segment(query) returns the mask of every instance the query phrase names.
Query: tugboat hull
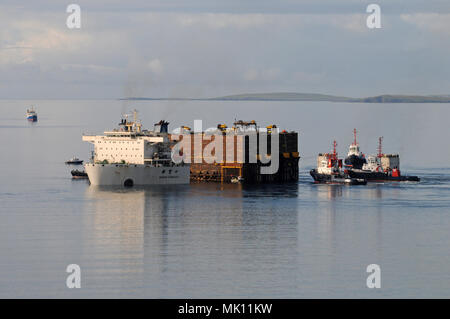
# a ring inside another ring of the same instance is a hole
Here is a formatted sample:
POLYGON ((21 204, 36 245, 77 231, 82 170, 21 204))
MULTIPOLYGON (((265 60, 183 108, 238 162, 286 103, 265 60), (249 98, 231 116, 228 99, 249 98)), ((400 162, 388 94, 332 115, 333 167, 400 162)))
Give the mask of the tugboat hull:
POLYGON ((417 176, 391 176, 386 173, 382 172, 359 171, 352 170, 348 170, 348 175, 352 178, 361 178, 371 182, 382 181, 413 181, 417 182, 421 179, 417 176))
POLYGON ((361 157, 356 155, 353 155, 346 157, 344 162, 345 166, 350 167, 357 169, 361 169, 363 166, 363 165, 367 163, 366 159, 363 157, 361 157))
POLYGON ((358 185, 366 185, 367 183, 366 179, 348 177, 341 175, 323 174, 319 173, 314 169, 310 170, 310 174, 313 178, 315 182, 315 183, 336 184, 358 185))
POLYGON ((71 173, 73 179, 88 179, 88 176, 86 172, 78 170, 72 170, 71 173))

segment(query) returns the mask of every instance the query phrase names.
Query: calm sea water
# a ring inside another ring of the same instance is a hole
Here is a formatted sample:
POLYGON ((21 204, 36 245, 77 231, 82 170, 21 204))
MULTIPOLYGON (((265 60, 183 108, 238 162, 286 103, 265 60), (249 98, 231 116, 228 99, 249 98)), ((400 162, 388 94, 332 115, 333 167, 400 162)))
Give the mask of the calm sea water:
POLYGON ((277 298, 342 297, 346 298, 415 297, 450 297, 450 189, 448 105, 375 105, 329 103, 183 102, 128 102, 103 101, 0 101, 0 142, 2 164, 0 170, 0 297, 48 297, 79 298, 85 297, 214 298, 272 297, 277 298), (283 128, 300 131, 301 175, 297 184, 253 186, 206 184, 131 189, 91 187, 85 180, 71 180, 70 169, 63 161, 75 155, 87 160, 91 146, 81 141, 82 132, 99 132, 117 125, 121 112, 139 108, 145 126, 150 127, 161 118, 167 119, 174 125, 191 124, 194 119, 204 119, 205 128, 221 122, 231 123, 235 118, 255 119, 263 125, 275 123, 283 128), (361 146, 366 153, 375 152, 377 136, 384 135, 386 152, 401 152, 403 171, 423 177, 420 183, 392 183, 363 186, 315 185, 307 172, 314 163, 316 153, 329 150, 332 139, 338 139, 340 152, 344 155, 354 126, 359 127, 361 146), (382 289, 366 288, 366 266, 373 263, 381 265, 382 289), (66 265, 75 263, 81 266, 81 289, 66 289, 66 265), (24 112, 29 103, 35 103, 40 121, 34 125, 26 122, 24 112))

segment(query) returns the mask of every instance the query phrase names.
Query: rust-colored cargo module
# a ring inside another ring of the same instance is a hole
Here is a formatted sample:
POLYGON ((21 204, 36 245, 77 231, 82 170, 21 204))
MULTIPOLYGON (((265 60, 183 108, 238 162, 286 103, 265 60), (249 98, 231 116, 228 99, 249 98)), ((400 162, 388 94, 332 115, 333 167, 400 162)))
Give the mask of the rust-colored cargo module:
POLYGON ((204 132, 191 132, 187 126, 183 134, 172 138, 180 141, 181 148, 179 154, 183 156, 185 162, 190 162, 191 172, 191 181, 206 182, 219 182, 270 183, 297 182, 299 175, 298 162, 300 157, 298 150, 298 132, 279 131, 275 124, 262 128, 258 127, 255 121, 246 122, 242 121, 236 121, 233 127, 229 128, 223 124, 219 124, 216 130, 204 132))

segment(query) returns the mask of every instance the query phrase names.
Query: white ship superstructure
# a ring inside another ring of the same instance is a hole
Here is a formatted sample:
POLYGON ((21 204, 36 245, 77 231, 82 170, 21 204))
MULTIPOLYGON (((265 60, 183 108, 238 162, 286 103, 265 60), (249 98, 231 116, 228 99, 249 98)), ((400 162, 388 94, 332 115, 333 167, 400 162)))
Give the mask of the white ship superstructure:
POLYGON ((111 131, 105 131, 103 135, 83 135, 83 140, 94 144, 94 152, 92 162, 85 164, 85 170, 92 185, 112 185, 121 186, 171 184, 188 184, 190 176, 190 166, 184 163, 176 164, 171 160, 171 143, 168 133, 168 122, 162 121, 156 124, 153 131, 143 130, 142 125, 137 119, 135 110, 133 121, 129 121, 127 115, 119 124, 119 128, 111 131))
POLYGON ((317 159, 317 173, 321 174, 330 175, 342 175, 342 160, 338 160, 338 155, 336 149, 337 144, 335 140, 333 143, 333 152, 331 153, 320 153, 317 159))
POLYGON ((362 166, 362 170, 365 171, 377 172, 381 172, 382 170, 381 166, 379 162, 379 157, 373 155, 369 155, 367 158, 367 163, 366 163, 362 166))
POLYGON ((354 136, 354 140, 352 144, 349 146, 349 150, 347 156, 348 157, 349 157, 353 155, 358 157, 362 157, 363 155, 361 151, 360 150, 359 143, 357 142, 357 138, 356 136, 357 132, 356 127, 353 131, 354 136))

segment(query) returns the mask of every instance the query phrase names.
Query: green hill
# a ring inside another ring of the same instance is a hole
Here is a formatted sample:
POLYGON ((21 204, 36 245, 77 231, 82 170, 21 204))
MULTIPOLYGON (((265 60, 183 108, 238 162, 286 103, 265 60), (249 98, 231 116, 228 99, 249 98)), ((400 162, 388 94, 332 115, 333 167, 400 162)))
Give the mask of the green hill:
POLYGON ((190 100, 209 101, 213 100, 218 101, 318 101, 341 102, 377 103, 450 103, 450 95, 429 95, 425 96, 415 95, 382 95, 370 97, 357 98, 329 95, 324 94, 306 93, 284 92, 274 92, 272 93, 250 93, 224 96, 220 97, 210 98, 159 98, 137 97, 131 97, 120 99, 123 100, 190 100))
POLYGON ((450 103, 450 96, 426 96, 392 95, 379 95, 381 96, 370 97, 358 99, 355 99, 355 102, 376 103, 450 103))
POLYGON ((281 92, 277 93, 266 93, 244 94, 232 95, 214 98, 210 100, 236 100, 243 101, 241 100, 266 101, 329 101, 340 102, 351 101, 352 99, 347 97, 335 96, 331 95, 308 93, 281 92))

